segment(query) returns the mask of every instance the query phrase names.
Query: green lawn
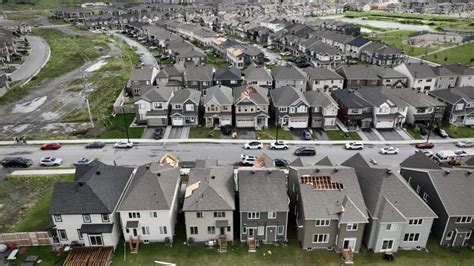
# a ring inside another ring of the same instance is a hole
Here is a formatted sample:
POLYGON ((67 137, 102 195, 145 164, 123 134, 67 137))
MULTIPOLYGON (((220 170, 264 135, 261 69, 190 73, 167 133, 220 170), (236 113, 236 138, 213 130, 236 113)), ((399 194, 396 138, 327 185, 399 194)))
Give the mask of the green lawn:
POLYGON ((419 140, 424 139, 420 136, 419 131, 420 133, 419 128, 418 126, 408 126, 406 127, 406 131, 413 139, 418 140, 419 140))
MULTIPOLYGON (((272 125, 268 127, 256 132, 257 139, 276 139, 276 126, 272 125)), ((280 127, 278 130, 278 139, 281 140, 293 140, 294 138, 292 133, 288 130, 284 130, 280 127)))
POLYGON ((351 132, 345 133, 340 130, 327 130, 329 131, 325 131, 330 140, 361 140, 360 136, 356 133, 358 132, 351 132), (346 135, 347 133, 347 137, 346 135))
POLYGON ((221 137, 221 131, 219 130, 214 130, 213 128, 199 127, 191 127, 190 130, 188 138, 212 138, 217 139, 221 137))
POLYGON ((474 128, 471 126, 456 126, 451 124, 445 123, 444 122, 442 128, 445 129, 449 136, 453 138, 470 138, 474 137, 474 128))
POLYGON ((468 66, 474 66, 474 43, 471 42, 467 44, 461 45, 441 52, 430 55, 424 58, 424 59, 435 62, 441 64, 454 64, 459 63, 464 64, 468 66))
MULTIPOLYGON (((107 129, 105 133, 100 136, 101 138, 112 139, 126 138, 126 131, 124 127, 125 122, 126 122, 129 127, 136 115, 133 113, 126 113, 124 122, 124 114, 118 114, 114 117, 109 117, 103 122, 107 129)), ((130 127, 128 128, 129 138, 140 138, 142 135, 145 127, 130 127)))
POLYGON ((218 69, 227 67, 229 65, 227 61, 224 58, 212 55, 208 54, 210 55, 207 55, 207 63, 214 65, 215 68, 218 69))
POLYGON ((381 33, 376 35, 376 39, 377 39, 387 44, 390 44, 395 46, 401 49, 407 53, 408 54, 413 56, 422 55, 431 51, 436 50, 433 48, 428 48, 414 47, 407 44, 407 39, 408 41, 409 35, 414 32, 410 31, 400 30, 401 31, 396 31, 384 33, 381 33))
POLYGON ((6 205, 0 211, 0 232, 19 232, 45 230, 49 219, 48 210, 51 200, 53 184, 59 181, 69 181, 73 179, 73 175, 56 175, 46 176, 42 175, 40 176, 12 176, 7 178, 0 187, 0 204, 6 205))

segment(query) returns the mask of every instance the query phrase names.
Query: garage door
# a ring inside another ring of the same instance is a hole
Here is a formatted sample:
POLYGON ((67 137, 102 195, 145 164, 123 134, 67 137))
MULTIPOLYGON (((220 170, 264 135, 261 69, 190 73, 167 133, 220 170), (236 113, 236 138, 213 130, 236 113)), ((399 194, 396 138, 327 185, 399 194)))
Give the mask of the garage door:
POLYGON ((393 128, 393 121, 377 121, 376 125, 374 126, 377 128, 393 128))
POLYGON ((184 124, 184 119, 181 117, 173 117, 172 121, 172 125, 175 126, 183 126, 184 124))
POLYGON ((292 119, 290 118, 288 125, 288 127, 293 128, 306 128, 308 125, 308 123, 306 119, 292 119))
POLYGON ((236 121, 236 126, 242 128, 247 128, 254 127, 254 119, 240 119, 236 121))

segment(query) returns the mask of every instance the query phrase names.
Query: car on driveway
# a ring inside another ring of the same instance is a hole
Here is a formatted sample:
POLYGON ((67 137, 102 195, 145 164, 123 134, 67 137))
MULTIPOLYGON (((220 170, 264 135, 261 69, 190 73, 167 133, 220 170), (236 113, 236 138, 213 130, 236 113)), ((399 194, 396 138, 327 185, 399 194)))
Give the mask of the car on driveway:
POLYGON ((84 147, 87 149, 99 149, 104 147, 105 145, 105 143, 101 141, 94 141, 89 143, 84 147))
POLYGON ((271 143, 269 148, 273 150, 286 150, 290 147, 288 145, 285 141, 279 140, 271 143))
POLYGON ((357 142, 350 142, 345 144, 345 149, 350 150, 362 150, 364 147, 363 143, 357 142))
POLYGON ((296 149, 294 153, 297 156, 312 156, 316 155, 316 150, 314 148, 310 147, 301 147, 297 149, 296 149))
POLYGON ((444 129, 437 127, 432 130, 439 136, 443 138, 447 138, 448 136, 448 135, 444 129))
POLYGON ((391 146, 386 146, 382 148, 381 147, 380 153, 383 154, 397 154, 399 153, 399 149, 395 147, 391 146))
POLYGON ((40 149, 43 150, 57 150, 61 148, 61 144, 57 142, 51 142, 53 143, 48 143, 41 145, 40 149))
POLYGON ((49 156, 47 157, 43 157, 40 161, 40 166, 60 166, 62 164, 62 160, 63 159, 49 156))
POLYGON ((305 129, 306 130, 302 130, 301 133, 301 139, 304 140, 312 140, 311 132, 309 130, 305 129))
POLYGON ((419 149, 415 150, 415 153, 421 153, 425 155, 430 158, 433 157, 434 153, 428 150, 422 149, 419 149))
POLYGON ((248 150, 253 149, 262 149, 263 147, 263 143, 258 141, 253 141, 246 143, 243 147, 243 148, 248 150))
POLYGON ((256 156, 252 155, 243 155, 242 153, 241 158, 241 164, 245 166, 253 166, 255 162, 256 158, 256 156))
POLYGON ((0 162, 1 166, 5 168, 11 168, 20 167, 25 168, 30 167, 33 163, 34 162, 30 159, 22 157, 4 157, 0 162))
POLYGON ((288 161, 284 159, 274 159, 274 165, 278 167, 283 167, 287 165, 288 163, 288 161))
POLYGON ((132 148, 133 146, 133 142, 129 141, 127 141, 123 140, 125 141, 120 141, 115 143, 114 146, 114 148, 119 149, 123 148, 125 149, 132 148))
POLYGON ((457 147, 468 147, 466 148, 474 147, 474 142, 470 141, 458 141, 456 144, 457 147))
POLYGON ((421 149, 430 149, 434 148, 435 145, 433 143, 429 142, 424 142, 422 143, 418 143, 414 146, 416 146, 416 148, 421 149))
POLYGON ((77 161, 73 163, 74 166, 83 165, 87 165, 93 162, 94 161, 93 159, 89 159, 85 157, 83 157, 77 161))

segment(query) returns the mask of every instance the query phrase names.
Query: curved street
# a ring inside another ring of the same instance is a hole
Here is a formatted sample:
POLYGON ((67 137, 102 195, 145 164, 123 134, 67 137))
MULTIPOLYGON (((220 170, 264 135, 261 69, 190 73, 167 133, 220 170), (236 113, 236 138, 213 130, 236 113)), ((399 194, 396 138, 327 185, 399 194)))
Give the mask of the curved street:
POLYGON ((31 36, 26 36, 26 37, 30 45, 31 49, 28 57, 19 68, 9 75, 13 81, 24 80, 29 79, 33 77, 40 71, 43 66, 45 66, 50 57, 50 48, 46 41, 42 38, 37 36, 31 36))

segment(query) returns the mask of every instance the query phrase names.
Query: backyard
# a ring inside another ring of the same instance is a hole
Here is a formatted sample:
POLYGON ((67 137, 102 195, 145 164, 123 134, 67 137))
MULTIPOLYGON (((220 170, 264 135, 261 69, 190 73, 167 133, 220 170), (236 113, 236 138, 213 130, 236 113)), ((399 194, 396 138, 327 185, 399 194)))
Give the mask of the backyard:
POLYGON ((473 55, 474 47, 474 41, 466 44, 460 45, 450 49, 437 53, 426 56, 424 59, 441 64, 455 64, 460 63, 469 66, 474 67, 474 53, 473 55))
POLYGON ((412 46, 406 43, 409 38, 410 34, 414 32, 412 31, 399 30, 401 31, 393 31, 384 33, 376 34, 376 38, 384 43, 393 45, 405 51, 408 55, 415 56, 424 55, 424 54, 435 50, 435 48, 425 48, 412 46))

